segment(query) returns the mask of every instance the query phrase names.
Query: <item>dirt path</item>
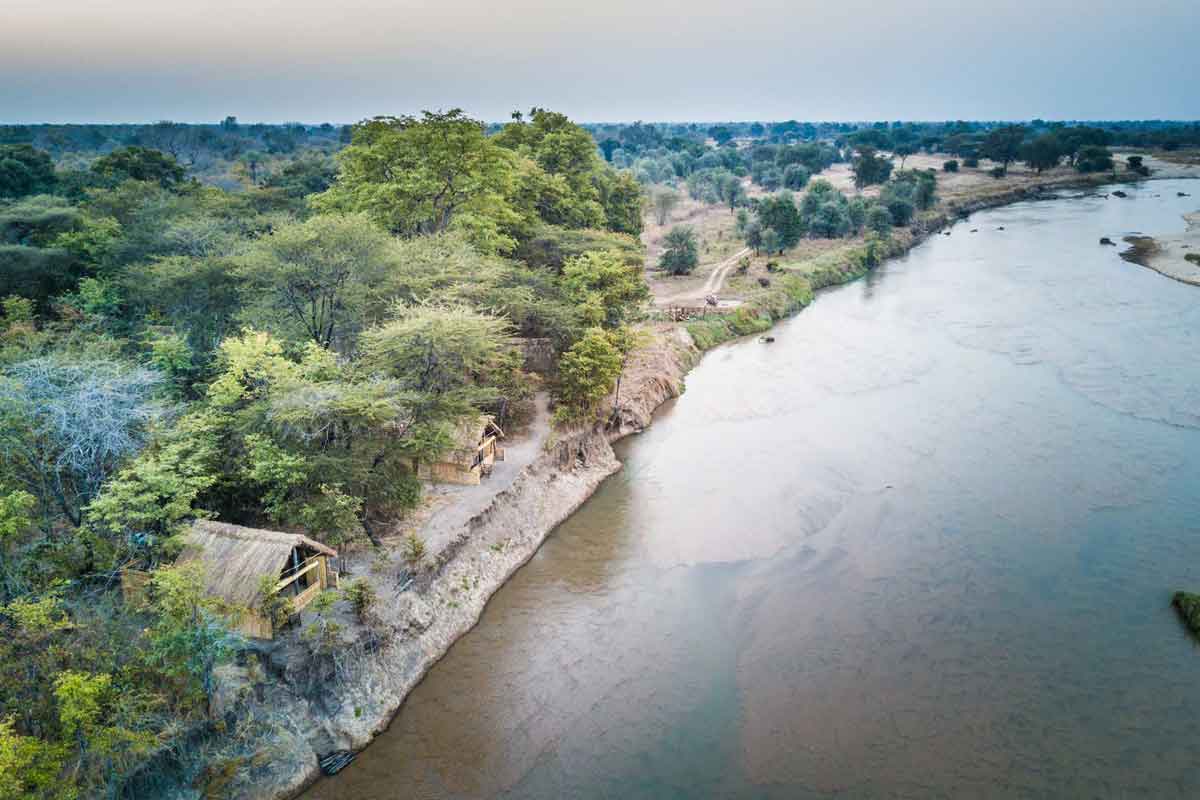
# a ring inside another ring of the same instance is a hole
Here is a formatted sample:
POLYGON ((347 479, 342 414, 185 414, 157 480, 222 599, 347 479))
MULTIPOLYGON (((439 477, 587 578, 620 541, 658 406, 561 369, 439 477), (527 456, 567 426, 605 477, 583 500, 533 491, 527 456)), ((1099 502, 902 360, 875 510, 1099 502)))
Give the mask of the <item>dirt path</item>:
POLYGON ((426 494, 432 510, 417 531, 431 556, 435 556, 451 543, 464 524, 487 507, 499 493, 509 488, 524 467, 533 462, 539 455, 551 429, 548 394, 540 391, 535 398, 535 418, 520 436, 503 442, 505 459, 494 464, 492 474, 477 485, 463 486, 448 484, 435 484, 428 487, 426 494))
POLYGON ((657 305, 676 305, 685 304, 691 301, 702 302, 707 295, 719 293, 729 273, 737 264, 740 259, 750 253, 750 248, 744 248, 717 265, 709 275, 704 284, 700 287, 669 295, 659 297, 654 300, 657 305))

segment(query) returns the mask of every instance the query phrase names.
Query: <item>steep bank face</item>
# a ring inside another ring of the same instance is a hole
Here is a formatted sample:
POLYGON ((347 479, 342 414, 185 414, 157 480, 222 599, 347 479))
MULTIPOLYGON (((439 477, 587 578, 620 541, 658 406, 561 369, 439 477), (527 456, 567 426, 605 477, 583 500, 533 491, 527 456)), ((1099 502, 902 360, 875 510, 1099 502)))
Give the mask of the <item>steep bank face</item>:
POLYGON ((206 774, 235 774, 221 789, 221 794, 249 800, 279 800, 296 796, 319 777, 318 759, 332 752, 361 749, 386 728, 408 693, 461 636, 477 623, 489 598, 534 554, 551 531, 577 509, 607 477, 620 468, 610 443, 649 424, 654 409, 683 390, 683 377, 699 354, 684 330, 660 328, 647 331, 645 340, 627 364, 616 414, 609 408, 608 425, 562 433, 547 444, 538 457, 482 512, 468 519, 436 562, 431 573, 411 579, 404 570, 373 571, 364 557, 351 561, 352 578, 366 578, 378 593, 365 627, 345 617, 344 648, 331 659, 314 658, 294 642, 226 673, 216 712, 253 742, 249 751, 210 753, 206 774))

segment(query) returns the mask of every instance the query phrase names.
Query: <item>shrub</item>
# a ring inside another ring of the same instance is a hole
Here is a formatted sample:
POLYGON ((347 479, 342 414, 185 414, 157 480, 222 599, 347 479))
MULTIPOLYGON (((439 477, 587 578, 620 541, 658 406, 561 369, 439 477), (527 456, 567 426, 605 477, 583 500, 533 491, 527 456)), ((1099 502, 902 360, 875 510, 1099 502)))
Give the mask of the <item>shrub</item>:
POLYGON ((871 206, 867 213, 866 220, 866 226, 869 230, 882 235, 889 232, 893 224, 892 216, 888 208, 882 205, 876 204, 871 206))
POLYGON ((426 553, 426 547, 424 541, 414 533, 410 533, 405 539, 404 548, 404 557, 409 566, 415 568, 424 560, 426 553))
POLYGON ((1007 172, 1005 168, 1001 166, 998 166, 993 168, 989 171, 989 175, 994 179, 998 179, 1002 178, 1006 176, 1007 172))
POLYGON ((783 186, 788 189, 798 190, 803 188, 808 182, 810 178, 810 173, 806 167, 800 164, 790 164, 784 169, 783 176, 783 186))
POLYGON ((664 240, 665 250, 660 259, 659 266, 672 275, 681 275, 690 273, 698 264, 698 247, 696 235, 693 228, 689 226, 675 226, 667 235, 664 240))
POLYGON ((374 588, 366 579, 359 578, 349 583, 343 591, 343 595, 351 604, 360 622, 365 618, 366 613, 376 600, 376 593, 374 588))
POLYGON ((1091 145, 1081 148, 1076 161, 1076 169, 1083 173, 1091 173, 1107 171, 1112 169, 1114 164, 1111 154, 1107 148, 1099 145, 1091 145))
POLYGON ((622 368, 622 353, 613 336, 598 328, 593 328, 559 358, 559 377, 557 391, 557 398, 560 404, 555 413, 556 419, 560 422, 581 421, 594 411, 599 404, 613 389, 622 368))
POLYGON ((1143 164, 1144 158, 1141 156, 1129 156, 1126 160, 1127 169, 1140 175, 1144 176, 1148 176, 1150 172, 1149 168, 1143 164))
POLYGON ((963 166, 970 168, 978 168, 979 164, 979 161, 977 157, 968 157, 963 160, 963 166))
POLYGON ((956 160, 949 160, 943 163, 943 171, 949 173, 955 173, 959 171, 959 162, 956 160))
POLYGON ((273 628, 281 628, 295 612, 291 599, 280 596, 277 586, 278 581, 274 576, 265 575, 260 578, 258 589, 258 612, 271 623, 273 628))

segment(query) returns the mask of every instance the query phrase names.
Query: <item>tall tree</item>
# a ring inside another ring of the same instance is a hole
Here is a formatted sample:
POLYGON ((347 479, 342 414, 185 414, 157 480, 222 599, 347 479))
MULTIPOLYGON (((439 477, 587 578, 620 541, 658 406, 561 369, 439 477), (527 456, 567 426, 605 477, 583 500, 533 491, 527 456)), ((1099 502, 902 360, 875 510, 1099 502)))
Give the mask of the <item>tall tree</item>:
POLYGON ((339 154, 340 177, 332 187, 312 200, 320 210, 364 211, 391 232, 406 236, 437 233, 454 227, 466 231, 481 248, 490 251, 508 251, 516 244, 508 232, 519 218, 508 199, 516 178, 515 155, 486 136, 484 126, 457 109, 446 112, 423 112, 422 117, 377 117, 355 126, 352 143, 339 154))
POLYGON ((855 187, 860 190, 866 186, 885 182, 891 173, 892 165, 890 159, 878 155, 873 147, 866 145, 860 145, 852 161, 855 187))
POLYGON ((355 336, 374 318, 378 318, 386 307, 393 278, 398 276, 400 254, 395 241, 363 214, 330 214, 314 216, 303 222, 287 222, 254 242, 237 261, 236 272, 243 282, 245 302, 242 313, 246 322, 259 325, 293 340, 310 340, 323 347, 352 348, 355 336))
POLYGON ((1001 169, 1006 172, 1009 164, 1019 156, 1021 147, 1026 134, 1026 127, 1018 125, 1008 125, 991 130, 979 149, 982 155, 1001 164, 1001 169))

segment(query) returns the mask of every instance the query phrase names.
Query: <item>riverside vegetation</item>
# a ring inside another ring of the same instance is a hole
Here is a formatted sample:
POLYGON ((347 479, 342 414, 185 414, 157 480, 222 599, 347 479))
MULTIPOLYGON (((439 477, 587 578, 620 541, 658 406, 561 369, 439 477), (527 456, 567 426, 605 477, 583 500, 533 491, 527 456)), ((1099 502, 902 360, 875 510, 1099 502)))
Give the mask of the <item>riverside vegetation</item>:
MULTIPOLYGON (((480 410, 518 421, 531 413, 534 378, 525 372, 513 337, 549 339, 558 365, 552 380, 556 419, 563 427, 592 425, 642 338, 631 329, 645 320, 650 293, 643 269, 643 210, 670 219, 669 191, 719 206, 771 275, 736 285, 744 301, 734 312, 686 323, 699 348, 760 330, 812 300, 814 290, 859 276, 965 208, 939 203, 934 176, 902 165, 916 150, 996 160, 1004 172, 1046 135, 1081 138, 1078 133, 962 123, 944 127, 872 125, 833 130, 803 125, 581 127, 560 114, 537 108, 502 126, 487 126, 456 111, 371 119, 351 127, 241 126, 231 118, 216 126, 48 126, 0 130, 0 445, 0 799, 145 796, 182 780, 215 797, 229 776, 187 756, 213 737, 241 735, 210 714, 216 671, 248 644, 230 631, 239 613, 203 595, 196 571, 171 565, 184 524, 201 517, 308 532, 337 547, 381 547, 380 529, 417 506, 422 491, 410 465, 445 451, 457 421, 480 410), (123 602, 118 577, 128 567, 151 573, 146 602, 123 602), (859 192, 849 195, 817 175, 836 164, 849 164, 859 192), (814 241, 833 243, 813 256, 803 250, 814 241)), ((363 618, 375 598, 370 584, 352 582, 316 606, 298 640, 316 656, 330 647, 329 603, 344 602, 363 618)), ((1115 169, 1099 149, 1130 130, 1194 145, 1196 126, 1098 129, 1055 157, 1115 169)), ((685 275, 700 261, 695 232, 680 229, 663 268, 685 275)), ((288 609, 265 587, 260 610, 286 618, 288 609)), ((424 557, 424 543, 409 536, 403 554, 416 567, 424 557)))

